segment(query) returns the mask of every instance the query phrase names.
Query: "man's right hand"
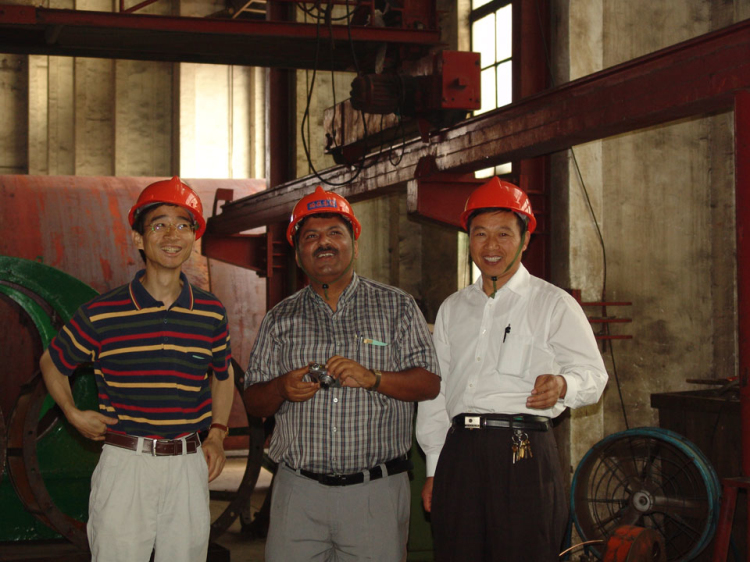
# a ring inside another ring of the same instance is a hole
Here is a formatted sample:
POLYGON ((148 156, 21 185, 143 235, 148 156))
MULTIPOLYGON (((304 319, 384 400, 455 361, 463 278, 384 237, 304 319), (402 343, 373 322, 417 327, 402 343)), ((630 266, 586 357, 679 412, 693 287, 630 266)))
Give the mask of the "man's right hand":
POLYGON ((422 490, 422 494, 423 505, 426 512, 431 512, 432 500, 433 487, 434 477, 427 477, 424 485, 422 490))
POLYGON ((319 383, 313 382, 303 381, 303 377, 309 372, 309 365, 304 367, 291 371, 274 379, 278 392, 284 400, 295 402, 303 402, 312 398, 320 389, 319 383))
POLYGON ((68 421, 85 437, 92 440, 99 441, 104 441, 108 425, 114 425, 118 423, 118 419, 106 416, 97 411, 87 410, 70 409, 66 414, 68 421))
POLYGON ((67 419, 84 437, 97 441, 104 440, 108 425, 118 424, 118 419, 107 416, 97 411, 88 410, 84 411, 80 410, 76 407, 68 377, 62 374, 55 365, 47 349, 43 354, 40 360, 40 367, 47 390, 63 412, 67 419))

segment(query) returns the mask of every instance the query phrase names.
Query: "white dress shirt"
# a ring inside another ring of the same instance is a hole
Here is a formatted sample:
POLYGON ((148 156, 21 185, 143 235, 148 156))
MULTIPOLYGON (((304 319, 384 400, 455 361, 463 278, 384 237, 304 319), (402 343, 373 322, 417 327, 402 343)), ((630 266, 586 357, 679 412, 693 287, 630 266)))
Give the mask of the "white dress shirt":
POLYGON ((427 476, 433 476, 452 418, 461 413, 527 414, 555 418, 568 407, 575 408, 597 402, 603 392, 608 376, 591 327, 579 304, 566 292, 534 276, 522 265, 512 278, 498 290, 494 298, 487 297, 482 288, 482 279, 446 299, 438 311, 434 331, 434 341, 442 376, 440 394, 433 400, 419 403, 416 429, 418 442, 427 456, 427 476), (566 396, 551 408, 542 410, 526 408, 526 403, 537 377, 544 374, 563 375, 567 384, 566 396))

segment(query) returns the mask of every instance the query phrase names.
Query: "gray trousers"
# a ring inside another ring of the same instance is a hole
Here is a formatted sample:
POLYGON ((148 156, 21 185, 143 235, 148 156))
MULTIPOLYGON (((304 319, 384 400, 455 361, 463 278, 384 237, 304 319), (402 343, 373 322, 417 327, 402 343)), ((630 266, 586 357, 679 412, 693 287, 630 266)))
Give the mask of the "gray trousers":
POLYGON ((266 562, 356 561, 397 562, 405 560, 410 510, 410 488, 407 472, 349 486, 326 486, 303 476, 281 463, 274 481, 269 530, 266 545, 266 562))

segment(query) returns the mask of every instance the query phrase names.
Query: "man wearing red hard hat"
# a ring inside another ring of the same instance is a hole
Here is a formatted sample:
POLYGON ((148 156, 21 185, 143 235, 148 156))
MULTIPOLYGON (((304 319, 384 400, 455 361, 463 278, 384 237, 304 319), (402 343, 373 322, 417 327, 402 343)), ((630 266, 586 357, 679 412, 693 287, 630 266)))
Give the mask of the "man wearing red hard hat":
POLYGON ((263 320, 246 372, 245 401, 249 412, 261 417, 275 415, 276 424, 270 445, 270 457, 279 463, 273 487, 269 530, 265 552, 267 562, 307 562, 311 560, 405 560, 410 501, 407 454, 412 444, 413 402, 435 397, 439 389, 437 361, 427 325, 413 298, 399 289, 358 276, 354 271, 361 226, 345 198, 319 188, 301 199, 294 208, 286 237, 295 248, 297 261, 311 284, 271 309, 263 320))
POLYGON ((435 399, 418 404, 417 438, 427 457, 427 480, 422 493, 425 509, 431 512, 436 561, 458 561, 551 562, 558 559, 568 518, 564 481, 550 421, 569 407, 574 408, 598 402, 608 378, 589 323, 578 303, 566 292, 528 273, 520 260, 537 225, 528 197, 517 186, 494 177, 472 193, 459 220, 469 236, 470 253, 482 276, 472 285, 453 294, 441 305, 435 322, 434 339, 442 376, 440 393, 435 399))
POLYGON ((144 258, 145 266, 130 283, 99 296, 82 306, 51 342, 40 363, 47 388, 72 425, 86 438, 104 442, 101 458, 93 474, 87 528, 92 560, 99 562, 147 562, 155 549, 155 562, 205 562, 210 529, 208 482, 218 476, 226 462, 223 445, 233 394, 230 341, 225 308, 214 295, 191 285, 180 268, 190 257, 194 242, 206 231, 202 205, 197 194, 177 177, 151 184, 143 190, 129 214, 133 242, 144 258), (99 396, 99 411, 82 411, 75 406, 68 378, 81 363, 93 363, 99 396))

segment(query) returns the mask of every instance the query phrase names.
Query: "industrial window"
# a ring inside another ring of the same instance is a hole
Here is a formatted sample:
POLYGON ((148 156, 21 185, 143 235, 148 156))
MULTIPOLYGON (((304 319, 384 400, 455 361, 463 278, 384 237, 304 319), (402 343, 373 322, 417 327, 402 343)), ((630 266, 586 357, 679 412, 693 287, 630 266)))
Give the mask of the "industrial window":
POLYGON ((512 3, 508 0, 472 0, 472 9, 470 14, 472 50, 481 54, 481 67, 482 107, 474 114, 479 114, 512 103, 512 3))
MULTIPOLYGON (((512 4, 510 0, 472 0, 470 16, 472 51, 480 53, 481 71, 481 84, 482 106, 474 115, 478 115, 508 104, 512 102, 512 42, 513 38, 512 21, 512 4)), ((489 177, 493 175, 502 175, 511 173, 511 164, 507 163, 491 168, 475 172, 477 177, 489 177)))

